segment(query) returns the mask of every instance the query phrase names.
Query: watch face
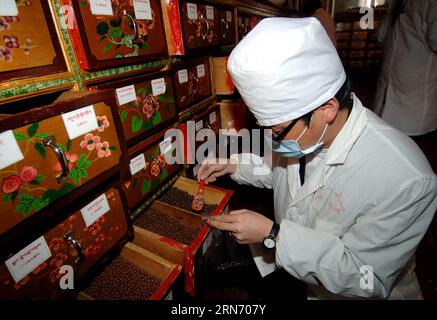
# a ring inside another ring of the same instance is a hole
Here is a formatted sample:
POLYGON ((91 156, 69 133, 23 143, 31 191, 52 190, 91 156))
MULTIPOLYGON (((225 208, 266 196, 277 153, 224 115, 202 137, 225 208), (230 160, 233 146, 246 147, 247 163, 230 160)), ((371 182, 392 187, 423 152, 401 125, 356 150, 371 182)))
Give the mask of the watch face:
POLYGON ((264 246, 270 249, 275 247, 275 241, 273 239, 269 238, 265 238, 264 241, 264 246))

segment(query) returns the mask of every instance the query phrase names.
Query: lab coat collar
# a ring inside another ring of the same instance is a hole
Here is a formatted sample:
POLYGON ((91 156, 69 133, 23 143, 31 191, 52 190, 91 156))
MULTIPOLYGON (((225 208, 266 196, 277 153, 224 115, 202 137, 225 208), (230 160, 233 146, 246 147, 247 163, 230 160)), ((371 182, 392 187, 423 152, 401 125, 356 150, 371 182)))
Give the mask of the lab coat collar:
MULTIPOLYGON (((352 147, 366 126, 368 121, 365 109, 359 99, 353 94, 354 103, 353 108, 345 124, 329 148, 324 160, 316 167, 314 171, 302 187, 292 197, 292 201, 290 206, 294 206, 319 189, 324 187, 326 180, 333 168, 331 166, 344 163, 352 147)), ((311 218, 307 218, 307 223, 311 224, 311 218)))
POLYGON ((361 102, 356 95, 352 92, 353 100, 353 107, 349 116, 345 124, 338 134, 329 148, 324 162, 329 166, 343 164, 350 152, 352 147, 368 123, 367 115, 361 102))

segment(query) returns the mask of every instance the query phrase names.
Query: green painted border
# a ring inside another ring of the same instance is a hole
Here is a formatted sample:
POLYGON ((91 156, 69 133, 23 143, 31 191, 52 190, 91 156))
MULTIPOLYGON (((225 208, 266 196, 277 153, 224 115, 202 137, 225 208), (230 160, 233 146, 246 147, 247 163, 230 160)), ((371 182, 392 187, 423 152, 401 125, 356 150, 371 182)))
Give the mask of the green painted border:
POLYGON ((216 95, 212 95, 212 96, 207 98, 199 103, 198 103, 189 109, 179 113, 179 122, 184 122, 189 119, 193 116, 199 113, 213 104, 216 100, 216 95))

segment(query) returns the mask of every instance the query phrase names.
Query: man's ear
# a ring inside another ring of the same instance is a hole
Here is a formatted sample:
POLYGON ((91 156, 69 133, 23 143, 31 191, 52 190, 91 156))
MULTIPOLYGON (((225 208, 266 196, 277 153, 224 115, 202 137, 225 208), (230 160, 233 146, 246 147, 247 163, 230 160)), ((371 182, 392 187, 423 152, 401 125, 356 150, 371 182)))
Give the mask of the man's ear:
POLYGON ((321 114, 325 122, 325 123, 330 124, 334 121, 339 111, 340 107, 339 101, 334 97, 333 97, 325 103, 320 107, 321 114))

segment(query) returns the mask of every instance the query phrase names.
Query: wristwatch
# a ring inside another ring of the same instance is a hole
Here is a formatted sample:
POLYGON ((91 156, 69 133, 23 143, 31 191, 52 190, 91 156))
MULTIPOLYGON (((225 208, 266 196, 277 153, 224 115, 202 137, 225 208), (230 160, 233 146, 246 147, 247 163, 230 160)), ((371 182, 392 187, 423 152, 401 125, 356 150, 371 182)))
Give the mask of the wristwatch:
POLYGON ((275 248, 276 244, 276 240, 275 239, 279 232, 279 224, 275 222, 274 222, 269 235, 265 238, 264 237, 263 243, 266 248, 271 249, 275 248))

